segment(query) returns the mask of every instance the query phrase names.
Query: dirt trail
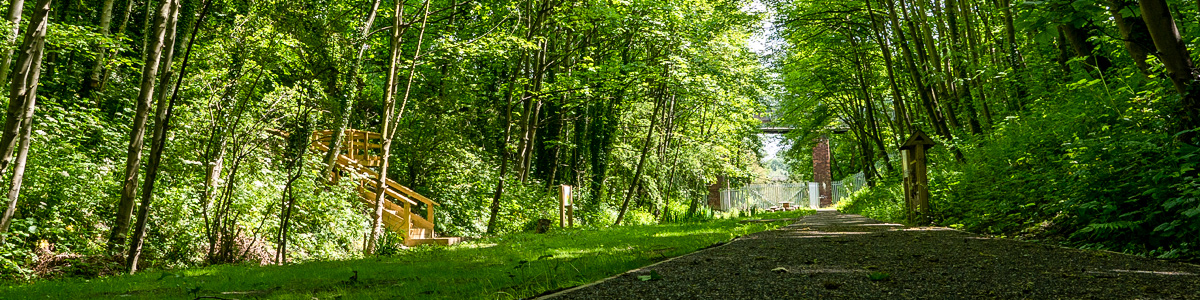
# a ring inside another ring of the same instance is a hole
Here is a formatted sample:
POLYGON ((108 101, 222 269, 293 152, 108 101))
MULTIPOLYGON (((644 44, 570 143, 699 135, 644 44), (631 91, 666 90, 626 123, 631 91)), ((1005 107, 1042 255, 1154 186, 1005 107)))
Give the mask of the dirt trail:
POLYGON ((1200 266, 1160 261, 1110 252, 1078 250, 1004 239, 995 239, 941 227, 911 227, 882 223, 862 216, 820 211, 784 228, 744 236, 727 244, 679 257, 595 283, 547 296, 553 299, 849 299, 858 298, 901 299, 1200 299, 1200 266), (653 273, 658 275, 655 280, 644 281, 638 278, 653 273))

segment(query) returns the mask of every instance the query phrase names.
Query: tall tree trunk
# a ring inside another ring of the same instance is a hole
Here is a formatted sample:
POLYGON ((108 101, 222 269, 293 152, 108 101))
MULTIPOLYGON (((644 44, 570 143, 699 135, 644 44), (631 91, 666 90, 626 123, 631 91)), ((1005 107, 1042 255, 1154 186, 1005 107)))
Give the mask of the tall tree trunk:
MULTIPOLYGON (((650 117, 651 121, 650 126, 648 127, 639 159, 630 187, 625 197, 616 219, 614 226, 619 226, 623 220, 631 199, 640 185, 642 175, 647 157, 654 141, 653 134, 659 120, 658 116, 665 98, 666 83, 664 77, 658 92, 659 94, 654 104, 654 108, 650 117)), ((667 73, 665 69, 663 74, 667 73)))
POLYGON ((1009 79, 1009 82, 1015 91, 1015 95, 1009 105, 1009 110, 1024 110, 1024 103, 1027 92, 1023 78, 1024 70, 1018 50, 1015 38, 1015 29, 1012 11, 1016 8, 1011 6, 1010 0, 999 0, 1000 4, 999 8, 1002 12, 1004 26, 1005 44, 1007 52, 1007 61, 1016 78, 1009 79))
MULTIPOLYGON (((80 90, 81 97, 88 98, 93 91, 99 90, 99 85, 102 81, 101 76, 107 60, 107 47, 102 43, 97 45, 95 63, 89 75, 85 80, 80 90)), ((101 12, 99 28, 99 32, 101 36, 106 38, 110 36, 110 32, 112 17, 113 7, 115 0, 104 0, 101 7, 101 12)))
POLYGON ((389 134, 391 130, 392 118, 395 113, 395 97, 398 79, 398 67, 402 46, 402 38, 406 28, 402 26, 406 1, 395 1, 395 9, 397 13, 393 22, 389 66, 387 77, 384 104, 385 111, 381 126, 382 144, 381 164, 376 181, 376 187, 373 212, 372 213, 372 225, 367 243, 364 248, 364 254, 369 255, 374 253, 382 225, 382 220, 386 198, 388 166, 390 161, 386 158, 390 155, 390 143, 389 134))
MULTIPOLYGON (((129 0, 123 14, 122 22, 115 33, 122 37, 124 37, 129 22, 131 18, 133 8, 134 8, 136 1, 132 0, 129 0)), ((99 75, 100 81, 98 84, 98 90, 103 90, 109 78, 108 75, 111 74, 116 67, 115 66, 111 68, 103 68, 103 74, 99 75)), ((106 59, 110 61, 118 55, 120 51, 109 51, 108 56, 106 59)))
POLYGON ((884 38, 882 26, 876 16, 876 13, 871 6, 871 1, 867 0, 866 3, 872 24, 873 33, 883 55, 884 61, 889 83, 889 87, 893 98, 893 108, 895 115, 893 122, 898 130, 897 134, 902 134, 910 131, 907 129, 912 125, 908 115, 902 94, 895 78, 895 74, 892 55, 888 40, 884 38))
MULTIPOLYGON (((906 65, 921 101, 920 101, 937 133, 947 140, 951 139, 951 134, 942 119, 938 116, 934 107, 930 87, 925 83, 922 73, 916 64, 913 52, 909 47, 903 31, 900 27, 895 7, 895 5, 892 0, 885 0, 884 3, 887 4, 891 21, 893 31, 899 39, 898 43, 904 56, 906 65)), ((916 39, 918 39, 917 35, 910 30, 910 34, 916 39)), ((910 29, 914 28, 910 25, 910 29)))
POLYGON ((510 90, 508 99, 506 99, 505 112, 503 120, 505 129, 503 133, 502 142, 500 146, 498 158, 500 162, 497 185, 489 208, 489 218, 486 233, 491 234, 496 233, 496 229, 500 205, 500 199, 503 194, 507 178, 509 158, 508 145, 511 139, 512 115, 513 106, 511 97, 513 92, 512 90, 516 83, 515 81, 509 81, 510 90))
MULTIPOLYGON (((400 120, 403 116, 410 94, 416 70, 417 62, 419 58, 429 12, 430 0, 425 0, 421 20, 421 28, 409 68, 407 83, 398 113, 396 110, 395 97, 392 93, 387 94, 391 101, 385 101, 386 109, 383 122, 381 164, 380 169, 376 183, 377 185, 374 216, 371 234, 368 242, 367 253, 372 255, 377 247, 378 236, 381 232, 383 207, 387 188, 387 169, 390 163, 391 146, 400 120)), ((400 37, 403 31, 394 31, 393 57, 392 70, 389 74, 389 85, 394 93, 397 87, 392 86, 396 79, 396 69, 402 44, 400 37)), ((399 30, 402 14, 398 14, 394 29, 399 30)), ((397 1, 397 11, 402 11, 403 1, 397 1)), ((408 232, 402 234, 408 239, 408 232)))
POLYGON ((165 56, 161 63, 166 69, 162 76, 155 114, 155 122, 153 130, 151 150, 146 168, 146 176, 142 188, 135 229, 134 236, 130 243, 126 260, 127 271, 131 274, 137 271, 138 262, 144 242, 148 217, 159 167, 161 163, 162 153, 165 147, 166 135, 169 129, 169 123, 174 104, 174 99, 166 99, 166 91, 170 89, 170 80, 173 74, 170 66, 173 62, 180 4, 180 0, 166 0, 171 6, 164 43, 165 56))
POLYGON ((329 149, 326 153, 324 158, 325 166, 321 174, 325 174, 331 182, 334 175, 334 171, 344 138, 344 132, 348 129, 349 121, 353 108, 354 98, 359 96, 362 85, 356 82, 359 81, 358 74, 360 73, 364 54, 368 47, 368 39, 380 4, 380 0, 374 0, 370 9, 368 15, 361 32, 361 40, 358 46, 358 50, 348 83, 354 85, 351 94, 344 97, 345 101, 342 102, 342 107, 335 126, 330 142, 329 149))
MULTIPOLYGON (((290 223, 296 200, 294 193, 296 181, 301 178, 304 165, 304 157, 312 136, 312 129, 309 112, 305 110, 300 116, 296 123, 296 127, 291 130, 287 139, 288 143, 284 159, 287 175, 287 179, 282 193, 279 231, 277 238, 277 245, 275 261, 277 265, 286 264, 290 223)), ((301 107, 304 103, 296 103, 301 107)))
POLYGON ((1127 51, 1142 75, 1146 76, 1151 75, 1150 66, 1147 62, 1149 52, 1153 51, 1154 44, 1150 35, 1147 31, 1146 24, 1141 18, 1125 18, 1122 11, 1131 11, 1137 6, 1136 2, 1131 0, 1111 0, 1109 6, 1109 11, 1118 28, 1125 47, 1127 51))
POLYGON ((1098 76, 1103 76, 1112 65, 1111 61, 1105 56, 1094 52, 1096 46, 1091 42, 1087 40, 1089 36, 1088 30, 1083 28, 1079 28, 1069 24, 1064 24, 1058 26, 1062 31, 1066 40, 1074 51, 1077 57, 1084 57, 1087 66, 1099 72, 1098 76))
MULTIPOLYGON (((4 45, 13 45, 18 37, 23 8, 24 0, 10 0, 9 15, 7 19, 12 25, 11 31, 5 32, 4 41, 4 45)), ((11 66, 12 58, 15 48, 4 49, 3 55, 0 58, 0 87, 7 83, 11 66)), ((0 172, 3 172, 3 167, 0 167, 0 172)))
POLYGON ((1182 93, 1182 101, 1178 107, 1177 131, 1180 131, 1179 140, 1194 145, 1200 144, 1197 140, 1197 133, 1191 131, 1200 127, 1200 80, 1171 13, 1165 0, 1144 0, 1139 4, 1143 19, 1158 51, 1158 57, 1162 62, 1177 92, 1182 93))
MULTIPOLYGON (((14 106, 19 106, 19 115, 8 114, 9 121, 18 121, 20 141, 16 162, 10 182, 7 207, 0 222, 0 233, 6 233, 16 209, 19 194, 23 181, 27 157, 30 145, 32 120, 36 104, 36 96, 40 75, 41 65, 48 25, 48 15, 50 10, 51 0, 40 0, 34 8, 33 17, 29 25, 17 62, 17 70, 14 81, 10 88, 10 113, 14 106)), ((6 161, 12 150, 5 150, 6 161)), ((0 245, 4 242, 5 235, 0 235, 0 245)), ((10 132, 6 127, 5 136, 10 132)))
POLYGON ((142 70, 141 85, 137 100, 137 107, 132 126, 123 182, 123 188, 115 219, 108 242, 108 250, 115 255, 124 251, 120 247, 124 246, 129 228, 137 194, 139 170, 146 126, 160 64, 169 15, 172 9, 171 1, 163 1, 154 17, 156 21, 151 34, 148 38, 150 42, 146 49, 145 60, 142 70))
POLYGON ((1057 55, 1056 60, 1060 69, 1064 76, 1068 75, 1071 71, 1070 67, 1068 63, 1072 55, 1072 51, 1070 46, 1066 39, 1063 29, 1061 27, 1057 28, 1058 34, 1055 41, 1055 45, 1057 50, 1057 55))
POLYGON ((946 5, 946 17, 948 21, 953 53, 950 57, 953 62, 953 68, 957 73, 957 95, 956 95, 965 110, 969 130, 975 134, 983 133, 978 119, 978 115, 975 108, 971 89, 973 80, 968 75, 966 71, 967 53, 963 46, 964 42, 959 33, 958 22, 957 17, 959 13, 957 0, 947 0, 946 5))

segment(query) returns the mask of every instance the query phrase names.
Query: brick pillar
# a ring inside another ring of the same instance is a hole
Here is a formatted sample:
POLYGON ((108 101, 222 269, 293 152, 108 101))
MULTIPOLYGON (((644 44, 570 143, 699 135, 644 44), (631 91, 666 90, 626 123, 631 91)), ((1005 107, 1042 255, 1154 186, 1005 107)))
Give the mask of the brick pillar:
POLYGON ((717 182, 713 184, 708 186, 708 204, 710 208, 720 208, 721 204, 720 191, 725 185, 725 178, 723 175, 717 177, 717 182))
POLYGON ((820 207, 826 207, 832 205, 832 187, 831 164, 831 155, 828 137, 822 136, 817 139, 817 144, 813 149, 813 157, 814 179, 819 185, 819 189, 820 207))

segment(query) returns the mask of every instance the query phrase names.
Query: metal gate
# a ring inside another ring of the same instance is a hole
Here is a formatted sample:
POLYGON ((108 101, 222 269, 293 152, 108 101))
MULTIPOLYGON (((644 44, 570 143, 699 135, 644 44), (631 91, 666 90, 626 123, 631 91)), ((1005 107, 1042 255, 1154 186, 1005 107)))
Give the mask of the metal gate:
MULTIPOLYGON (((802 183, 749 184, 737 189, 723 189, 720 193, 720 206, 712 208, 717 210, 726 211, 733 209, 743 210, 756 209, 767 209, 771 207, 782 207, 781 202, 790 202, 790 206, 816 208, 818 201, 814 201, 818 194, 816 191, 818 184, 814 182, 802 183)), ((832 200, 834 204, 846 199, 854 193, 866 187, 866 183, 862 172, 848 176, 840 181, 832 181, 832 200)))
POLYGON ((752 184, 736 189, 725 189, 721 191, 721 206, 714 209, 723 210, 737 209, 740 210, 746 210, 754 208, 761 209, 765 209, 775 206, 780 206, 779 202, 790 202, 794 206, 808 206, 808 185, 805 183, 782 183, 778 184, 752 184))

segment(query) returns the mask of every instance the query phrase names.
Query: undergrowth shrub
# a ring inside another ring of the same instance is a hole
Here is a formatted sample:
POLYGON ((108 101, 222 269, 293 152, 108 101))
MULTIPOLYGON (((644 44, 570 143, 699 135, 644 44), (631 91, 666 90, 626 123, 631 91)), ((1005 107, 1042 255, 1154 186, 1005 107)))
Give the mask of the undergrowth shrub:
MULTIPOLYGON (((1156 96, 1103 94, 1098 83, 1081 81, 1071 85, 1074 92, 1043 96, 1026 116, 1004 119, 988 135, 954 141, 931 152, 930 181, 934 219, 937 223, 980 233, 1057 241, 1076 247, 1102 249, 1171 259, 1196 259, 1200 253, 1200 178, 1200 149, 1174 141, 1162 120, 1170 116, 1157 115, 1162 109, 1147 109, 1179 101, 1156 96), (951 148, 963 152, 966 161, 956 162, 951 148)), ((867 209, 883 210, 886 205, 867 209)))
POLYGON ((879 221, 901 223, 905 221, 903 189, 899 179, 895 177, 886 177, 879 180, 875 187, 865 188, 850 195, 849 198, 836 204, 838 211, 845 213, 859 214, 879 221))

